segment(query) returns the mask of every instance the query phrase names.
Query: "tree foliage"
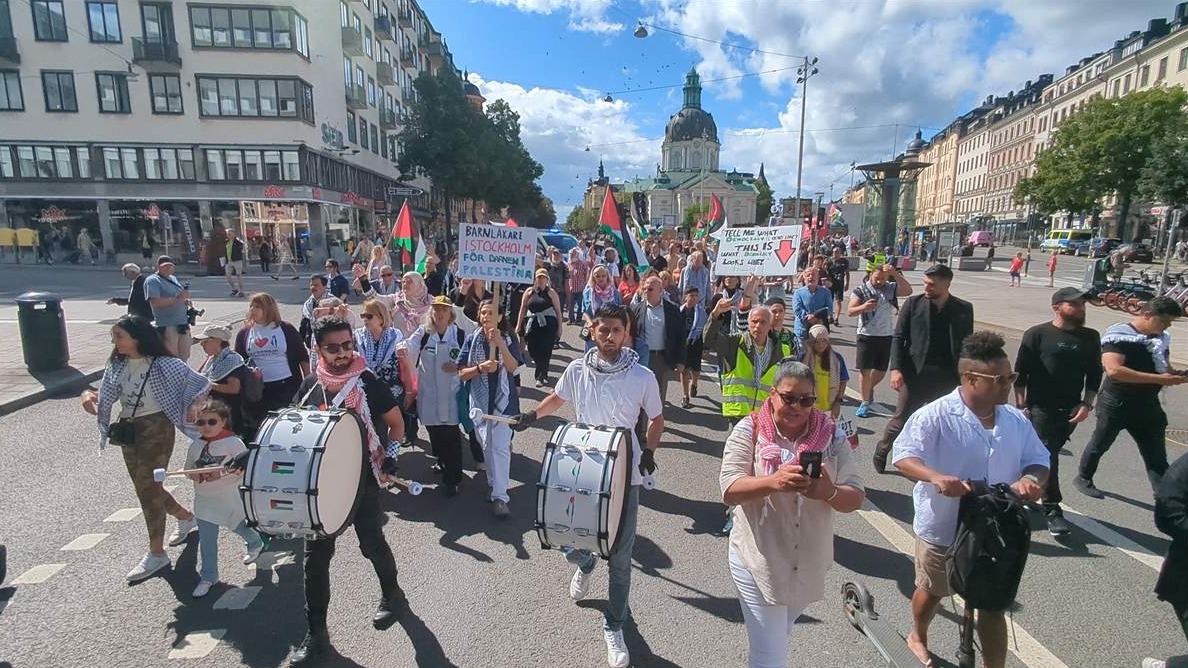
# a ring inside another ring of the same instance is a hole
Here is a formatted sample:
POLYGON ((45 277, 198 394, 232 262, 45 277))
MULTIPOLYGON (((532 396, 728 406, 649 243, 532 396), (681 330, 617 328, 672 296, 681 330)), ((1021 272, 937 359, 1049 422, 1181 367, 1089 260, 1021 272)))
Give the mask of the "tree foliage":
POLYGON ((771 216, 771 208, 774 200, 772 187, 764 181, 756 180, 755 185, 758 192, 756 202, 756 213, 755 218, 756 224, 764 225, 771 216))
POLYGON ((568 233, 576 235, 587 232, 593 232, 597 230, 599 225, 598 216, 591 210, 580 205, 573 208, 568 215, 565 225, 565 229, 568 233))
POLYGON ((1144 199, 1173 206, 1182 206, 1188 204, 1188 135, 1181 131, 1173 131, 1156 140, 1153 144, 1150 158, 1143 170, 1139 185, 1139 193, 1144 199))
POLYGON ((695 228, 697 223, 708 215, 710 208, 710 202, 703 202, 701 203, 694 203, 684 209, 681 226, 687 229, 691 230, 695 228))
MULTIPOLYGON (((1188 94, 1181 87, 1169 88, 1159 87, 1116 98, 1093 97, 1055 131, 1052 145, 1037 157, 1035 173, 1018 184, 1014 193, 1017 201, 1029 201, 1041 211, 1048 213, 1063 209, 1077 214, 1094 210, 1101 198, 1116 193, 1120 204, 1118 221, 1126 221, 1131 204, 1139 192, 1139 183, 1152 156, 1156 142, 1170 135, 1184 134, 1186 126, 1184 108, 1188 101, 1188 94)), ((1130 237, 1138 231, 1119 230, 1120 234, 1130 237)))

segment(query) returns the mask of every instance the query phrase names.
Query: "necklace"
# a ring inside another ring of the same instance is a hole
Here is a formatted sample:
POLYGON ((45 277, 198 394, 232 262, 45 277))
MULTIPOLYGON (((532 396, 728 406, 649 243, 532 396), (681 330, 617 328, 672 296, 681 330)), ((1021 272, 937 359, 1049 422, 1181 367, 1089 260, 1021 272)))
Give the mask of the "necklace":
POLYGON ((984 415, 980 415, 975 412, 974 414, 979 420, 984 421, 992 419, 996 413, 996 409, 992 409, 988 414, 984 415))

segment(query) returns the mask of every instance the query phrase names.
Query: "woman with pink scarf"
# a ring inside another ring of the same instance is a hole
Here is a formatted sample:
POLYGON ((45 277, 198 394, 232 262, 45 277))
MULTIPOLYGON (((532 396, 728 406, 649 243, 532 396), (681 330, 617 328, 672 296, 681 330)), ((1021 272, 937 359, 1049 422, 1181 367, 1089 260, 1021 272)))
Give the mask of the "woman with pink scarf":
POLYGON ((855 471, 848 439, 827 414, 817 409, 817 383, 812 369, 797 361, 783 361, 776 372, 770 396, 756 412, 739 421, 725 443, 720 476, 723 501, 731 506, 734 520, 729 541, 728 564, 737 589, 748 634, 750 668, 781 668, 787 665, 788 643, 796 619, 808 605, 823 598, 825 576, 833 560, 833 512, 852 512, 862 505, 866 493, 855 471))

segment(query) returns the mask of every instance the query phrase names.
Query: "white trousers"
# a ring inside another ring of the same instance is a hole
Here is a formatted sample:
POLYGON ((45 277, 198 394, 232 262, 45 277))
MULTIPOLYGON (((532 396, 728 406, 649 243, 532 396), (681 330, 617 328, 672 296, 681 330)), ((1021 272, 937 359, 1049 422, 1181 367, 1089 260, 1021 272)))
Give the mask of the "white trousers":
POLYGON ((754 578, 731 548, 728 559, 732 577, 737 589, 746 626, 749 646, 748 668, 785 668, 788 649, 788 641, 796 621, 803 611, 803 607, 798 608, 782 605, 766 605, 754 578))
POLYGON ((475 427, 476 434, 483 447, 484 457, 487 467, 486 473, 489 486, 491 490, 490 499, 495 500, 509 501, 507 490, 509 485, 512 431, 509 424, 485 421, 475 427))

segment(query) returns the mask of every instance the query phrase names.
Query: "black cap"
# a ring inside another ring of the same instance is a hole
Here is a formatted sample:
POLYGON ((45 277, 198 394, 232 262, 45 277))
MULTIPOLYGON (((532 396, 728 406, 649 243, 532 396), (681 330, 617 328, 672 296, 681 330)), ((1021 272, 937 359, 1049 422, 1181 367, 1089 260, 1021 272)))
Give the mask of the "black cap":
POLYGON ((1085 299, 1087 294, 1083 290, 1073 287, 1064 287, 1053 293, 1051 302, 1053 306, 1061 303, 1085 299))
POLYGON ((173 260, 170 256, 166 255, 162 255, 157 258, 156 265, 160 266, 164 264, 175 264, 173 260))

